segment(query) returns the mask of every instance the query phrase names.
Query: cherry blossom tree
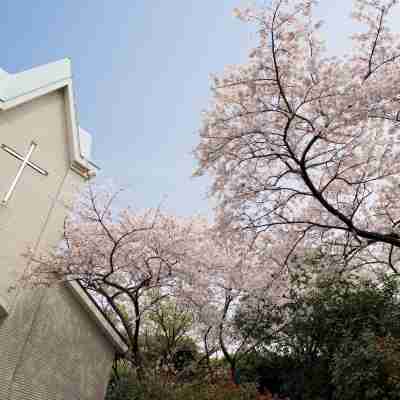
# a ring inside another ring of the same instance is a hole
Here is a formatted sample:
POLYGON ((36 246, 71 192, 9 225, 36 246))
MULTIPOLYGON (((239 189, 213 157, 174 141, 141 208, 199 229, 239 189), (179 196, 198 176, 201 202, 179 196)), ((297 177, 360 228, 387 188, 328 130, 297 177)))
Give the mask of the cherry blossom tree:
POLYGON ((147 312, 153 310, 166 297, 174 294, 178 282, 185 274, 184 256, 192 242, 191 232, 194 221, 180 219, 161 213, 159 209, 136 212, 128 208, 115 212, 113 205, 116 193, 94 189, 90 186, 77 203, 65 224, 64 239, 61 245, 48 254, 28 254, 31 258, 31 271, 25 278, 32 285, 51 285, 65 281, 78 281, 110 317, 129 345, 129 353, 125 356, 135 365, 141 367, 140 337, 142 325, 147 312))
MULTIPOLYGON (((178 325, 172 325, 172 334, 165 323, 169 317, 166 313, 168 301, 176 305, 176 310, 186 310, 194 319, 192 334, 198 338, 198 342, 204 344, 205 360, 209 362, 212 354, 221 351, 230 364, 233 376, 240 357, 251 349, 254 344, 251 338, 237 335, 234 322, 235 310, 242 296, 252 296, 257 291, 267 291, 278 300, 287 289, 285 272, 277 262, 266 268, 251 237, 245 231, 223 237, 211 223, 201 217, 178 218, 162 213, 159 209, 136 212, 129 208, 116 211, 113 205, 116 194, 109 191, 98 191, 89 186, 75 206, 65 224, 63 243, 52 251, 44 254, 29 253, 32 268, 25 278, 32 285, 51 285, 66 281, 77 281, 94 299, 106 313, 129 344, 129 351, 126 358, 139 368, 144 366, 141 343, 145 343, 146 329, 151 321, 157 319, 163 329, 168 346, 166 359, 171 356, 173 346, 179 339, 178 325)), ((183 325, 179 329, 185 332, 187 320, 183 320, 183 325)))
POLYGON ((188 262, 192 267, 194 285, 188 286, 181 296, 186 299, 192 304, 197 323, 197 330, 204 346, 204 350, 208 363, 210 355, 220 351, 230 366, 233 381, 235 381, 237 368, 241 358, 258 345, 251 335, 239 335, 235 321, 236 312, 242 297, 253 298, 258 296, 263 297, 268 293, 271 301, 281 301, 288 289, 288 279, 287 270, 282 270, 278 264, 271 265, 267 269, 254 249, 254 244, 249 239, 245 232, 239 232, 235 235, 221 236, 213 226, 203 225, 203 229, 196 232, 198 246, 188 251, 188 262))
POLYGON ((217 221, 221 232, 244 230, 251 233, 265 250, 265 256, 282 265, 288 264, 292 255, 315 247, 330 255, 337 254, 347 266, 387 266, 394 272, 399 271, 400 225, 400 150, 399 144, 400 110, 400 36, 389 29, 387 19, 397 4, 397 0, 355 0, 352 17, 363 31, 352 36, 353 51, 349 56, 329 57, 320 34, 321 22, 314 17, 317 0, 274 0, 263 8, 236 10, 238 17, 258 27, 258 44, 251 53, 247 64, 227 69, 223 76, 213 79, 213 104, 204 116, 200 142, 195 152, 199 163, 197 174, 211 173, 213 180, 211 195, 217 199, 217 221))

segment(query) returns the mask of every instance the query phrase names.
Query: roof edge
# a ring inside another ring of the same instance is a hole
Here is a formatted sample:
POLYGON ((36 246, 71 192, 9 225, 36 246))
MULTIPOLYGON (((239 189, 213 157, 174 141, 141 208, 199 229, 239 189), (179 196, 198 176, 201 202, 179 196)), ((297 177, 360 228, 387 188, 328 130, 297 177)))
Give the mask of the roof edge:
POLYGON ((120 354, 125 354, 128 350, 128 346, 122 338, 120 334, 115 327, 104 314, 94 300, 80 284, 76 281, 68 281, 64 284, 72 293, 77 300, 83 307, 97 326, 98 326, 107 339, 120 354))
POLYGON ((61 60, 60 60, 36 67, 19 73, 11 74, 3 70, 0 82, 0 100, 4 102, 10 101, 16 98, 61 81, 72 78, 72 71, 70 59, 66 58, 61 60))

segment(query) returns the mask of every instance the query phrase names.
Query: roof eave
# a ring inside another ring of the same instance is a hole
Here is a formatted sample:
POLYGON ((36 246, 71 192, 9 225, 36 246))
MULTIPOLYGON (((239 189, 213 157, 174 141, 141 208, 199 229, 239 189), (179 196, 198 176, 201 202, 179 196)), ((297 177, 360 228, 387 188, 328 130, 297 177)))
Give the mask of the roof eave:
POLYGON ((96 304, 94 300, 81 286, 78 282, 74 281, 67 281, 65 284, 70 290, 79 303, 80 303, 90 316, 91 318, 111 343, 118 353, 122 355, 128 351, 128 347, 126 343, 122 340, 118 331, 104 315, 100 309, 96 304))

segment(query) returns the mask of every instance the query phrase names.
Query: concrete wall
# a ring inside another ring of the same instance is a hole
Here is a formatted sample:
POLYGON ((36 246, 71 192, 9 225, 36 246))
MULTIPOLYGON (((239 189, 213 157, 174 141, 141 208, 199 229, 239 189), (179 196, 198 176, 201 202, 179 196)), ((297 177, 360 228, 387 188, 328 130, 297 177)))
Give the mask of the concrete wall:
MULTIPOLYGON (((40 251, 56 245, 60 240, 68 204, 77 187, 83 182, 82 178, 70 169, 67 138, 64 93, 60 90, 7 111, 0 112, 0 144, 5 144, 25 155, 33 139, 38 145, 31 160, 49 172, 49 176, 42 176, 30 168, 26 169, 7 207, 0 206, 0 297, 8 303, 9 315, 4 318, 0 316, 0 400, 56 400, 96 400, 103 399, 113 357, 114 350, 88 314, 65 287, 41 290, 14 289, 27 266, 27 259, 22 255, 31 245, 40 251)), ((21 163, 0 148, 0 201, 7 191, 21 163)))

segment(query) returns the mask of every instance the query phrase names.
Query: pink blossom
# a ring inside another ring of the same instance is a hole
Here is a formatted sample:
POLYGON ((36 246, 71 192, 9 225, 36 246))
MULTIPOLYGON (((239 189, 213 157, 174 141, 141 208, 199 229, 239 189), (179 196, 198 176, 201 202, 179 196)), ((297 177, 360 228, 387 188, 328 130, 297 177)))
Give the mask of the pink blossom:
POLYGON ((204 115, 200 141, 195 153, 199 162, 198 174, 209 173, 213 180, 211 195, 217 199, 217 222, 220 232, 246 231, 257 239, 265 233, 270 238, 265 246, 263 257, 278 263, 289 263, 291 256, 305 248, 321 248, 342 256, 348 265, 385 265, 396 272, 399 259, 400 237, 397 231, 399 225, 400 165, 398 131, 400 116, 399 86, 400 36, 389 29, 386 19, 398 2, 393 0, 356 0, 352 17, 364 25, 365 30, 353 36, 353 54, 349 57, 335 58, 327 56, 324 43, 318 31, 320 24, 314 22, 313 11, 316 2, 303 0, 289 1, 275 0, 270 6, 248 12, 250 22, 256 24, 260 33, 258 46, 251 53, 251 58, 247 64, 229 68, 213 87, 213 104, 204 115))

